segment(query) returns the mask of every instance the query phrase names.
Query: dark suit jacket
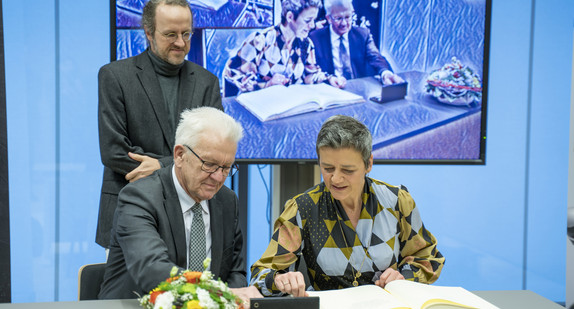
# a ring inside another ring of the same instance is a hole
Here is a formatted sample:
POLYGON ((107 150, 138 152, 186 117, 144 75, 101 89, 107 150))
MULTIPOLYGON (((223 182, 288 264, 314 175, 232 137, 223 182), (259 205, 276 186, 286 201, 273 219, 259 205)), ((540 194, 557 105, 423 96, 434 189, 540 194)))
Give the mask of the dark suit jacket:
MULTIPOLYGON (((172 177, 172 165, 159 170, 149 176, 128 185, 120 192, 117 209, 115 214, 109 253, 104 279, 99 297, 105 299, 137 298, 136 292, 142 296, 168 278, 173 265, 185 269, 187 261, 187 250, 185 230, 182 211, 172 177)), ((238 199, 233 191, 224 186, 209 202, 212 244, 211 251, 211 272, 232 287, 243 287, 247 285, 245 262, 241 255, 243 240, 238 217, 238 199)))
MULTIPOLYGON (((356 27, 352 27, 348 34, 350 49, 351 64, 354 76, 354 78, 373 76, 380 73, 385 70, 392 70, 390 65, 386 59, 381 54, 375 45, 369 30, 366 28, 356 27)), ((309 35, 315 46, 315 51, 318 64, 322 70, 330 74, 334 74, 334 66, 332 52, 332 47, 330 35, 330 26, 314 31, 309 35)))
MULTIPOLYGON (((167 115, 167 109, 156 73, 146 51, 137 56, 113 62, 102 67, 98 74, 99 90, 99 108, 98 113, 100 153, 104 167, 103 184, 102 183, 96 242, 104 247, 108 247, 113 217, 119 191, 126 185, 125 175, 137 167, 140 163, 128 158, 128 152, 146 155, 160 160, 162 167, 173 162, 172 154, 175 137, 175 128, 172 128, 168 119, 174 115, 167 115)), ((177 110, 178 115, 185 109, 201 106, 211 106, 223 110, 218 79, 212 74, 196 64, 186 61, 180 73, 179 102, 177 110)))

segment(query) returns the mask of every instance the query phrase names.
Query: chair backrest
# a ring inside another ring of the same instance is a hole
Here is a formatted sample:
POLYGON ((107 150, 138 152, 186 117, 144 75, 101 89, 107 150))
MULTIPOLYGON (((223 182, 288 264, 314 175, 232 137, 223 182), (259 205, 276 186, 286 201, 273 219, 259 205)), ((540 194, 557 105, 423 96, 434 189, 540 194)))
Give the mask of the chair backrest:
POLYGON ((103 281, 106 263, 97 263, 95 264, 88 264, 84 265, 79 269, 78 286, 78 300, 94 300, 98 299, 98 295, 100 290, 100 287, 103 281))

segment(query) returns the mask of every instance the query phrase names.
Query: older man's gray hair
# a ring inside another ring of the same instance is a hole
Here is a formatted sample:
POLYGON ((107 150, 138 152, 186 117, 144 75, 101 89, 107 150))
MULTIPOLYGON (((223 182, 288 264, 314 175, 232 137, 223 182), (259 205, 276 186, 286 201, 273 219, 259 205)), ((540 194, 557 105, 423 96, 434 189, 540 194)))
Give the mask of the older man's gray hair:
POLYGON ((353 1, 351 0, 324 0, 324 4, 326 13, 326 15, 331 15, 332 9, 334 7, 341 7, 348 8, 352 10, 353 10, 353 1))
POLYGON ((175 144, 188 145, 192 148, 196 147, 200 143, 202 138, 220 138, 237 144, 243 136, 243 129, 240 123, 227 114, 220 110, 212 107, 199 107, 192 109, 183 111, 176 131, 175 144))

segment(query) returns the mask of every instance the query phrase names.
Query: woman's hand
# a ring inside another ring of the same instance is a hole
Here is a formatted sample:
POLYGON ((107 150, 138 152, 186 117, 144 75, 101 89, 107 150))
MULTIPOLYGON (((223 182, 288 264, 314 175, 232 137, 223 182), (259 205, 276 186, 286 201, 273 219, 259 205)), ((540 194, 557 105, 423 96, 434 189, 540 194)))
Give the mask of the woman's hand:
POLYGON ((289 272, 281 274, 276 274, 275 279, 275 285, 281 292, 293 295, 295 297, 307 297, 308 293, 305 290, 305 282, 304 277, 302 273, 297 271, 298 272, 289 272))
POLYGON ((272 86, 275 85, 284 85, 289 82, 289 79, 282 74, 274 74, 272 78, 266 83, 266 87, 272 86))
POLYGON ((391 268, 387 268, 381 275, 379 279, 375 282, 375 286, 376 284, 382 288, 384 288, 386 284, 392 281, 397 280, 403 280, 405 279, 403 275, 398 271, 391 268))

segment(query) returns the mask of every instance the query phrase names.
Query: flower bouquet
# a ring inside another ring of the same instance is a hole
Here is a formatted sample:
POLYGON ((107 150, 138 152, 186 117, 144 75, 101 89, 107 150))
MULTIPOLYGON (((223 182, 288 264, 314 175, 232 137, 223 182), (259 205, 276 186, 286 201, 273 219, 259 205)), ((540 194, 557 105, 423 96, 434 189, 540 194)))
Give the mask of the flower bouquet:
MULTIPOLYGON (((195 272, 187 270, 181 271, 178 275, 178 268, 174 266, 168 278, 147 294, 138 299, 142 307, 148 309, 170 309, 174 308, 191 309, 217 309, 221 308, 230 309, 243 309, 243 303, 241 299, 233 294, 226 284, 219 279, 215 281, 211 272, 207 270, 200 272, 195 272)), ((207 258, 204 262, 204 269, 211 262, 207 258)))
POLYGON ((439 101, 446 104, 457 105, 469 105, 474 102, 480 102, 482 94, 482 88, 480 78, 471 68, 462 65, 460 61, 454 56, 451 63, 445 64, 442 68, 432 71, 427 79, 426 92, 434 96, 439 101))

